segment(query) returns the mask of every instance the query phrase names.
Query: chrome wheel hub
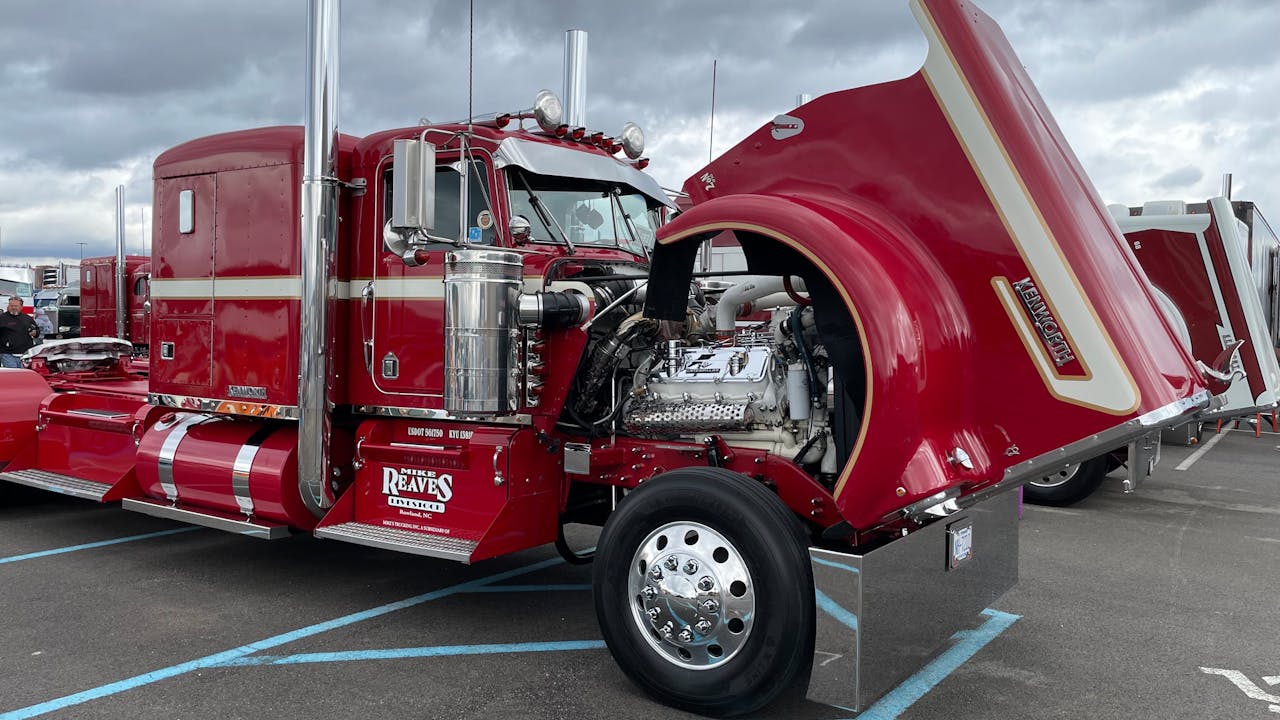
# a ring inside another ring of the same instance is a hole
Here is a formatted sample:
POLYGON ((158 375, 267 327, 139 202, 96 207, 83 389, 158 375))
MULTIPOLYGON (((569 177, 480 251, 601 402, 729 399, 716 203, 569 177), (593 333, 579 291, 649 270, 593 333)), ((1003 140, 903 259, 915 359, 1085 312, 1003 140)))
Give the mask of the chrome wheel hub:
POLYGON ((697 522, 678 522, 665 525, 651 532, 639 546, 633 558, 628 585, 629 595, 632 599, 633 617, 643 637, 665 659, 683 668, 699 670, 713 668, 731 659, 742 647, 749 636, 755 619, 755 599, 752 579, 738 550, 716 530, 697 522))
POLYGON ((1032 481, 1030 484, 1041 487, 1050 488, 1059 486, 1071 480, 1078 473, 1081 466, 1079 463, 1072 463, 1062 468, 1057 472, 1032 481))

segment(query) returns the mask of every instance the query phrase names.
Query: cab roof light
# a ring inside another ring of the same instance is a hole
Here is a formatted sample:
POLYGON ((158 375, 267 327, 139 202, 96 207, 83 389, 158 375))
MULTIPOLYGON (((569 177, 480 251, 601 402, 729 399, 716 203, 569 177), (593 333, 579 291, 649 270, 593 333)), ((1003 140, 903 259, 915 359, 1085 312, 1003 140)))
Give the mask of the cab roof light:
POLYGON ((586 134, 586 129, 582 127, 573 128, 570 132, 570 139, 577 141, 582 141, 586 134))

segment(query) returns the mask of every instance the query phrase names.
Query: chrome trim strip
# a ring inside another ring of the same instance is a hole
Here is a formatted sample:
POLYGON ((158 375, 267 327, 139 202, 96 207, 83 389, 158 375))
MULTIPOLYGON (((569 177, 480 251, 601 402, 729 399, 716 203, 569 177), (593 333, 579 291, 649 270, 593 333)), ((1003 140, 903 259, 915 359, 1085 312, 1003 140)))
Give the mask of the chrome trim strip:
POLYGON ((454 416, 442 409, 424 408, 412 408, 388 406, 366 405, 355 405, 351 408, 354 413, 387 417, 453 421, 460 422, 476 422, 484 424, 517 425, 530 425, 534 421, 531 414, 522 414, 483 418, 462 418, 454 416))
POLYGON ((165 438, 158 456, 158 472, 160 484, 168 500, 172 503, 178 502, 178 492, 174 479, 173 466, 177 451, 180 444, 187 434, 190 427, 206 420, 210 416, 201 414, 190 414, 180 419, 165 438))
POLYGON ((240 448, 233 464, 232 475, 232 488, 239 509, 247 516, 252 516, 254 512, 254 505, 250 490, 250 477, 253 464, 261 444, 265 437, 256 432, 240 448))
POLYGON ((1102 453, 1121 447, 1157 428, 1175 425, 1193 416, 1210 401, 1208 391, 1202 391, 1192 396, 1179 400, 1059 449, 1048 452, 1007 469, 1004 478, 999 482, 972 494, 959 498, 958 503, 962 508, 971 506, 992 495, 1021 486, 1066 464, 1081 462, 1096 457, 1102 453))
POLYGON ((174 408, 196 412, 213 412, 246 416, 290 420, 298 420, 298 406, 279 405, 242 400, 205 398, 172 394, 148 393, 148 402, 153 405, 174 408))
POLYGON ((187 510, 174 506, 167 506, 149 499, 124 499, 121 504, 124 509, 162 518, 193 524, 256 538, 270 540, 285 538, 292 534, 292 530, 286 525, 265 525, 187 510))

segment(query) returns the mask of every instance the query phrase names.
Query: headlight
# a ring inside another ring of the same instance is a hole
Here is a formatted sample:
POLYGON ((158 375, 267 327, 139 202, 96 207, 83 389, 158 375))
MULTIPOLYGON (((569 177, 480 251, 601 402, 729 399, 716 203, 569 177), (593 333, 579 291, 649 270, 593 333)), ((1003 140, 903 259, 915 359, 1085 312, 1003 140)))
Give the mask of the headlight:
POLYGON ((68 332, 72 330, 72 326, 59 326, 59 332, 68 332))

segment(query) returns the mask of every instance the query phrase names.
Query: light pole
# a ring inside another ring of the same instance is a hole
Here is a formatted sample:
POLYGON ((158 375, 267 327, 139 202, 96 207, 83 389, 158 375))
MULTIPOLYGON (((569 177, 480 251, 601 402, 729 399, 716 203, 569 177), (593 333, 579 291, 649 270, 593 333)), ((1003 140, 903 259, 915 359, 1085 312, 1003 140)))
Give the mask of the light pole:
POLYGON ((80 242, 76 243, 80 246, 80 260, 82 264, 83 258, 83 247, 84 247, 86 243, 84 242, 80 242))

